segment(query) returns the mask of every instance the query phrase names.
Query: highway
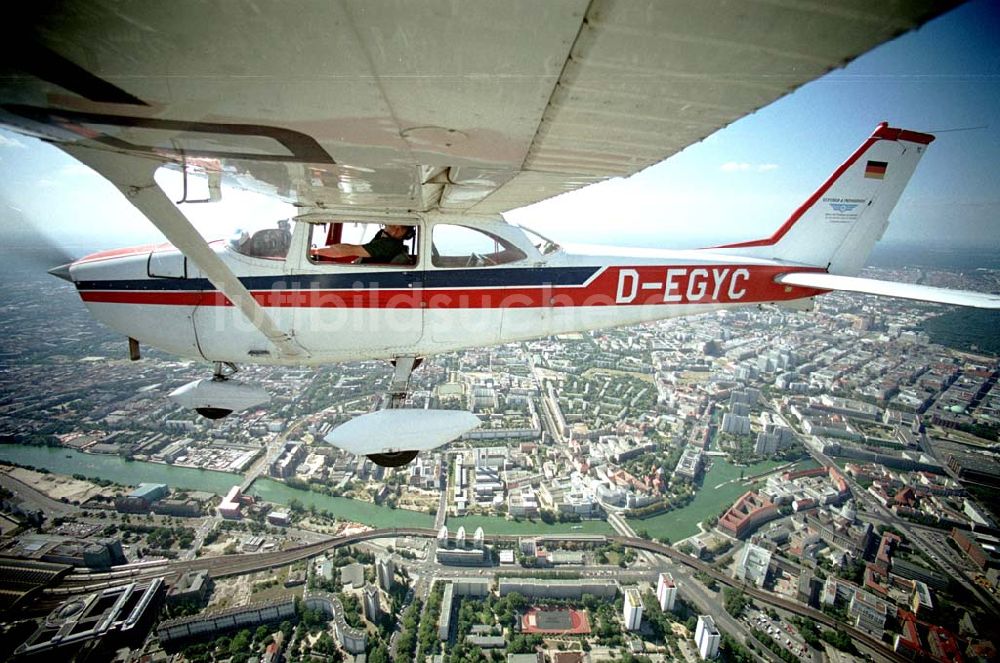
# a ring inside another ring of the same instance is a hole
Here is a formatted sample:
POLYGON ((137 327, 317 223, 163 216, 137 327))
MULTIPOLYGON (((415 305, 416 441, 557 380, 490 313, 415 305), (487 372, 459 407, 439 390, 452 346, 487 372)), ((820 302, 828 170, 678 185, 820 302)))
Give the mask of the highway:
POLYGON ((822 612, 796 602, 781 598, 773 594, 735 580, 727 575, 704 563, 674 549, 655 542, 637 538, 625 539, 621 537, 609 537, 614 541, 633 548, 645 550, 666 556, 697 571, 702 571, 720 583, 741 590, 748 596, 761 602, 801 616, 808 617, 821 624, 844 631, 857 641, 862 643, 889 660, 902 662, 910 660, 895 653, 882 642, 851 626, 838 621, 822 612))

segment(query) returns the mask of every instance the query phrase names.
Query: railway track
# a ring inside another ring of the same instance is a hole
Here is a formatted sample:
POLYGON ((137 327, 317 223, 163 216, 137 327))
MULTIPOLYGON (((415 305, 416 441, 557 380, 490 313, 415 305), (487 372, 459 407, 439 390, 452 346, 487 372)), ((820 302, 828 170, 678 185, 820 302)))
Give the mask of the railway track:
MULTIPOLYGON (((134 581, 163 577, 169 585, 187 571, 205 569, 213 579, 250 573, 286 565, 312 557, 330 549, 374 539, 404 536, 424 538, 436 538, 438 531, 426 528, 393 528, 373 530, 299 546, 288 550, 250 555, 236 555, 172 562, 162 565, 101 574, 117 576, 92 584, 50 588, 44 591, 47 599, 103 589, 134 581)), ((840 629, 894 663, 907 663, 908 659, 894 652, 883 642, 852 626, 842 623, 820 611, 737 582, 710 566, 670 547, 644 539, 607 535, 606 540, 629 547, 661 555, 695 570, 705 573, 724 585, 742 590, 745 594, 761 602, 813 620, 828 627, 840 629)), ((516 535, 494 535, 487 538, 493 542, 516 540, 516 535)))

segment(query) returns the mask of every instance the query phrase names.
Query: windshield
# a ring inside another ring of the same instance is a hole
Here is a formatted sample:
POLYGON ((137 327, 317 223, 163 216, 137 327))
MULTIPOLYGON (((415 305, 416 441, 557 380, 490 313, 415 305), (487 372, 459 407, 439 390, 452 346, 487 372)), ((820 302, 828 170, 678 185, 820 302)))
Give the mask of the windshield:
POLYGON ((269 259, 284 259, 287 255, 291 241, 290 220, 279 220, 275 226, 255 230, 237 229, 229 240, 229 246, 238 253, 246 256, 269 259))
POLYGON ((517 226, 527 235, 529 240, 542 255, 546 255, 561 250, 562 247, 557 243, 545 237, 532 229, 522 225, 517 226))

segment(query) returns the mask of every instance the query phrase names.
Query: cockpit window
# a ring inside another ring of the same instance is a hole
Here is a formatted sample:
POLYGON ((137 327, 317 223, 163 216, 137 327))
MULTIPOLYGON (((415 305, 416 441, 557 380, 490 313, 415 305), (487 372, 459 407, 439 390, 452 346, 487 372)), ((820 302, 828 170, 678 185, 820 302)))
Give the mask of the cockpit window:
POLYGON ((499 265, 523 260, 527 257, 525 253, 509 242, 493 234, 465 226, 445 224, 434 225, 432 236, 432 264, 437 267, 481 267, 499 265))
POLYGON ((259 258, 285 260, 290 247, 291 239, 290 223, 287 219, 278 222, 277 227, 260 229, 253 232, 241 229, 237 229, 229 241, 230 247, 242 255, 259 258))
POLYGON ((312 224, 308 257, 312 263, 330 263, 411 267, 417 265, 417 248, 419 244, 417 236, 417 227, 412 225, 362 222, 336 222, 327 224, 312 224))

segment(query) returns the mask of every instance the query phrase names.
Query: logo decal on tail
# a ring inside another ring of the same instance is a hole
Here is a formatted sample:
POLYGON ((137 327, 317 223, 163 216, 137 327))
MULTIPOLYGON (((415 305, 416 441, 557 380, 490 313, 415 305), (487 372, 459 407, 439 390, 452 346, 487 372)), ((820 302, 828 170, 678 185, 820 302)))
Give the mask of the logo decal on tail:
POLYGON ((823 202, 828 204, 830 208, 824 215, 827 222, 834 223, 850 223, 858 219, 863 209, 862 204, 867 203, 867 200, 854 198, 843 198, 832 197, 828 198, 822 198, 823 202))
POLYGON ((844 213, 850 212, 854 210, 858 205, 858 203, 831 203, 831 207, 835 212, 844 213))

